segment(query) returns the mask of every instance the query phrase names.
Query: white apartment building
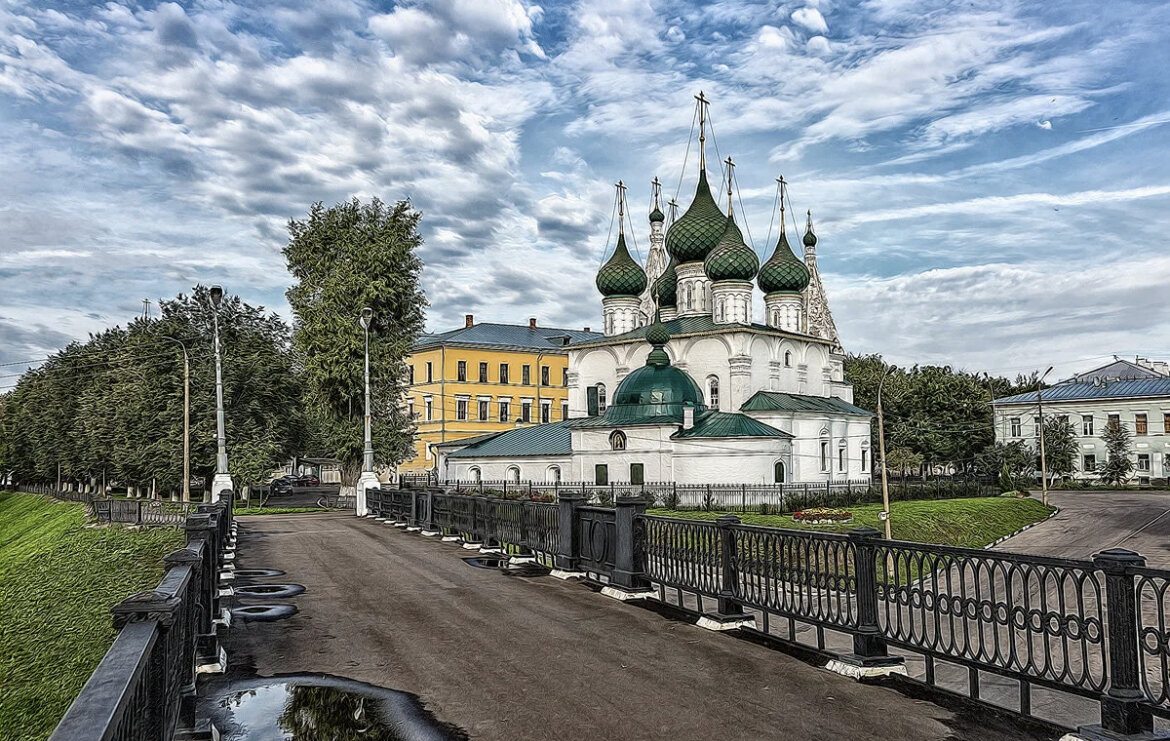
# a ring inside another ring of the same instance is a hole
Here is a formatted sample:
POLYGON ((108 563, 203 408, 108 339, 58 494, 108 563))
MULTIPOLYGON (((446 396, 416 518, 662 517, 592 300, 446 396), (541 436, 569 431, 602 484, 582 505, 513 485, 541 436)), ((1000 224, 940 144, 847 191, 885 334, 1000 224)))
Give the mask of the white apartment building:
MULTIPOLYGON (((1139 358, 1134 361, 1118 360, 1095 370, 1080 374, 1042 391, 1041 397, 1045 418, 1067 418, 1077 429, 1079 451, 1076 478, 1095 479, 1097 469, 1107 458, 1106 446, 1101 436, 1110 420, 1115 420, 1131 432, 1131 458, 1134 463, 1134 483, 1145 483, 1170 476, 1170 381, 1166 363, 1139 358)), ((1039 412, 1038 393, 1032 392, 993 400, 997 442, 1007 443, 1022 440, 1035 447, 1039 432, 1039 412)))

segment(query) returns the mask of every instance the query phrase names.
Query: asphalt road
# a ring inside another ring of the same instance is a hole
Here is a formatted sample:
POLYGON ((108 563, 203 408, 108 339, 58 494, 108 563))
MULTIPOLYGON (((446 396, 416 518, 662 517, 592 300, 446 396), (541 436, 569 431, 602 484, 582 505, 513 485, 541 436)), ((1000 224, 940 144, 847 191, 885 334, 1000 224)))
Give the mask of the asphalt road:
POLYGON ((228 635, 229 677, 317 671, 416 694, 440 720, 463 728, 473 739, 554 739, 561 741, 608 739, 901 739, 978 739, 982 741, 1036 738, 991 715, 956 713, 885 687, 860 684, 765 647, 666 618, 649 610, 607 598, 582 585, 546 577, 524 578, 473 567, 461 560, 469 553, 449 544, 348 515, 296 515, 241 518, 239 568, 279 568, 288 574, 275 580, 304 584, 306 591, 292 600, 300 611, 291 618, 271 623, 235 623, 228 635))
POLYGON ((1152 493, 1132 491, 1101 492, 1093 491, 1058 491, 1050 493, 1050 503, 1061 509, 1057 515, 1000 544, 996 549, 1071 558, 1088 558, 1099 551, 1116 547, 1129 549, 1145 555, 1151 567, 1170 568, 1170 493, 1152 493))

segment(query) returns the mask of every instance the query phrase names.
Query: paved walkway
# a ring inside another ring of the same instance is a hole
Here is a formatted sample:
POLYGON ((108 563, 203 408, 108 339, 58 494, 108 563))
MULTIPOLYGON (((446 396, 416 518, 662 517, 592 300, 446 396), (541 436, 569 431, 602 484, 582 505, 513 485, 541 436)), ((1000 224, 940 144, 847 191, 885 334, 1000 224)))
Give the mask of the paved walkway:
POLYGON ((1170 493, 1127 491, 1104 492, 1094 491, 1050 491, 1050 502, 1061 510, 1056 516, 999 545, 996 549, 1072 558, 1087 558, 1105 549, 1117 547, 1133 550, 1146 556, 1151 567, 1170 568, 1170 493))
POLYGON ((600 739, 900 739, 976 739, 986 741, 1035 738, 988 714, 960 715, 883 687, 859 684, 764 647, 666 618, 647 609, 618 602, 577 584, 546 577, 524 578, 472 567, 460 560, 469 553, 449 544, 348 515, 296 515, 241 518, 239 568, 279 568, 288 574, 275 580, 303 584, 308 590, 293 600, 300 613, 281 622, 234 624, 227 639, 230 671, 271 675, 296 672, 324 672, 416 694, 440 720, 462 727, 474 739, 582 741, 600 739))

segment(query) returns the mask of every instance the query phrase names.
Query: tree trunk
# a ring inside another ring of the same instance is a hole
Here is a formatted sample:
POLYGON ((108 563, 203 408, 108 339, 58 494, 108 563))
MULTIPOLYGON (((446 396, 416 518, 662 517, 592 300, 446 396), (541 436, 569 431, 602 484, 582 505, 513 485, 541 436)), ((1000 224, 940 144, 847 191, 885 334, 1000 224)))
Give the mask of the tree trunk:
POLYGON ((347 496, 356 496, 356 487, 357 481, 361 472, 361 460, 355 461, 344 461, 340 463, 341 483, 341 494, 347 496))

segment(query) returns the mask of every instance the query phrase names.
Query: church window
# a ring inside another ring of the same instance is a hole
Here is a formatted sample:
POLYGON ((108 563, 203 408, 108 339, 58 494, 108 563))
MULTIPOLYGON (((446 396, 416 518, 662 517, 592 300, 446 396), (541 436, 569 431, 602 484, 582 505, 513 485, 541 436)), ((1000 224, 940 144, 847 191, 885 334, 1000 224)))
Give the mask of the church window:
POLYGON ((480 482, 482 479, 482 474, 480 468, 472 466, 469 470, 469 474, 474 482, 480 482))
POLYGON ((792 355, 791 351, 785 351, 784 356, 784 363, 785 367, 792 367, 792 355))
POLYGON ((608 485, 608 466, 605 464, 595 464, 595 485, 608 485))
POLYGON ((598 383, 596 386, 597 394, 597 408, 599 414, 604 414, 607 408, 606 386, 602 383, 598 383))
POLYGON ((559 466, 555 465, 548 466, 546 473, 546 480, 559 483, 561 480, 561 470, 559 466))
POLYGON ((865 448, 861 448, 860 468, 863 473, 869 470, 869 450, 865 448))
POLYGON ((694 289, 693 284, 688 283, 686 290, 686 303, 688 310, 694 309, 694 289))
POLYGON ((515 466, 510 466, 507 470, 507 478, 509 482, 514 483, 519 483, 520 479, 520 469, 515 466))
POLYGON ((777 461, 774 465, 774 483, 785 483, 786 478, 785 473, 786 475, 785 465, 783 461, 777 461))
POLYGON ((707 403, 708 407, 714 410, 719 410, 720 406, 719 393, 719 379, 713 375, 708 377, 707 382, 707 403))
POLYGON ((644 483, 644 463, 630 463, 630 483, 636 485, 640 485, 644 483))
POLYGON ((617 430, 610 434, 609 439, 612 450, 619 451, 625 450, 627 446, 627 438, 624 432, 617 430))
POLYGON ((847 448, 842 444, 838 450, 838 471, 842 472, 846 471, 847 461, 847 448))
POLYGON ((826 441, 822 441, 820 445, 820 466, 822 472, 829 470, 829 443, 826 441))

